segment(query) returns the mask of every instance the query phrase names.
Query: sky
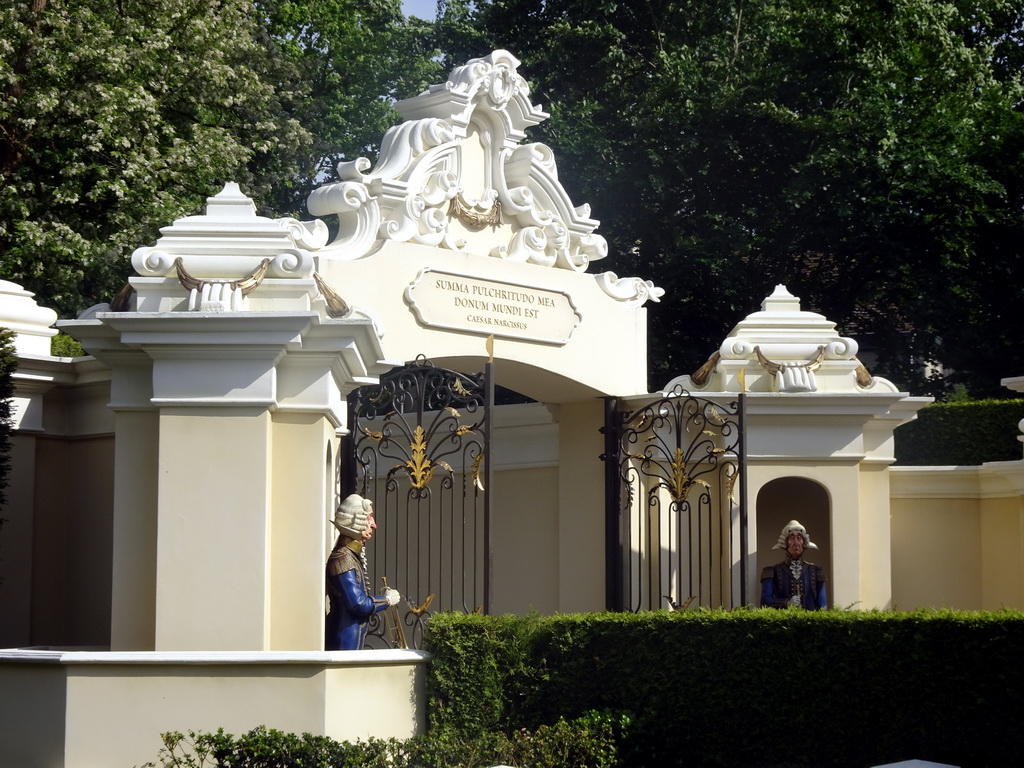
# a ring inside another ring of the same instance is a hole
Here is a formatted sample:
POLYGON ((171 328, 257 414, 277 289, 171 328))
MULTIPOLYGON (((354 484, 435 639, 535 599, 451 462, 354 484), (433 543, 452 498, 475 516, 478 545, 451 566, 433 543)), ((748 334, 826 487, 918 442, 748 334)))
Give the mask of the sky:
POLYGON ((424 19, 433 20, 436 9, 436 0, 402 0, 402 6, 404 11, 407 16, 415 16, 424 19))

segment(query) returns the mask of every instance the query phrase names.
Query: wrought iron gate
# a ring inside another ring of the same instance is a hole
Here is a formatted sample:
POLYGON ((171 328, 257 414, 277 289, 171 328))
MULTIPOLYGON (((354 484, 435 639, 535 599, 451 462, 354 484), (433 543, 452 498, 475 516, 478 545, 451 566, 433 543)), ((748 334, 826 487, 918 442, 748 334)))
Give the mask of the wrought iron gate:
MULTIPOLYGON (((361 387, 349 395, 349 435, 341 487, 344 495, 355 492, 373 500, 378 531, 367 547, 371 582, 380 591, 383 577, 403 595, 403 604, 399 617, 408 646, 418 648, 424 622, 434 610, 488 611, 490 596, 490 442, 493 387, 490 362, 482 373, 469 375, 437 367, 422 357, 381 377, 379 384, 361 387)), ((397 632, 380 614, 371 619, 367 647, 397 645, 397 632)))
POLYGON ((607 514, 606 543, 608 609, 636 611, 673 607, 734 607, 746 604, 747 521, 745 484, 744 395, 730 402, 716 402, 679 390, 634 410, 610 397, 606 405, 605 445, 607 514))

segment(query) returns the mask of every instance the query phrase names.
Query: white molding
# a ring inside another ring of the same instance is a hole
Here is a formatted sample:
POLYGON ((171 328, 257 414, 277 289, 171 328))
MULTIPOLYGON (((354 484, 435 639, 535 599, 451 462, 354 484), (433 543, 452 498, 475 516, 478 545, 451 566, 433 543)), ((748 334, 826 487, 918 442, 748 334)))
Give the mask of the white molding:
POLYGON ((973 500, 986 499, 1017 498, 1024 495, 1024 461, 991 462, 978 466, 895 466, 890 468, 890 497, 894 499, 964 499, 973 500))
POLYGON ((1000 381, 1001 385, 1011 390, 1018 392, 1024 392, 1024 376, 1020 377, 1015 377, 1005 378, 1000 381))
POLYGON ((287 664, 329 666, 381 666, 401 664, 424 664, 433 657, 426 651, 409 650, 315 651, 180 651, 176 652, 69 650, 41 648, 0 649, 0 662, 15 662, 78 665, 224 665, 276 665, 287 664))

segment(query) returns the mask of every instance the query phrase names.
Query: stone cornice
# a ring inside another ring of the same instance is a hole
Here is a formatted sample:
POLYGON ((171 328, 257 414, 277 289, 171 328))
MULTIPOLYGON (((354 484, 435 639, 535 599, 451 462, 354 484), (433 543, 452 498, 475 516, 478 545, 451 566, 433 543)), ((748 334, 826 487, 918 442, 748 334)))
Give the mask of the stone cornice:
POLYGON ((372 381, 392 364, 385 361, 376 330, 369 319, 325 319, 316 311, 296 312, 193 312, 127 313, 99 312, 85 320, 65 321, 59 324, 115 370, 110 407, 121 410, 167 407, 256 408, 325 413, 337 429, 345 423, 344 395, 354 386, 372 381))
POLYGON ((979 466, 895 466, 890 469, 890 488, 892 498, 949 499, 1017 498, 1024 494, 1024 461, 1007 462, 989 462, 979 466))

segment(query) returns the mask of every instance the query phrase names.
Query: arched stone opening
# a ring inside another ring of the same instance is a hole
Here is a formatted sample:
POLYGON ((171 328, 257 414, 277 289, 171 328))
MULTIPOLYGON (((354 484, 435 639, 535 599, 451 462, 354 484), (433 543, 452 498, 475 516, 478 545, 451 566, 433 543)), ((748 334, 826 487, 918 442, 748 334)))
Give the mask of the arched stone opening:
MULTIPOLYGON (((790 520, 795 519, 805 526, 811 539, 820 548, 808 552, 805 559, 825 569, 829 585, 833 583, 831 533, 831 499, 827 488, 818 482, 804 478, 791 476, 774 479, 763 485, 757 493, 755 514, 757 546, 757 568, 755 573, 759 575, 762 569, 778 562, 785 555, 779 550, 773 549, 778 540, 779 533, 790 520)), ((831 606, 832 590, 828 588, 827 592, 831 606)))
MULTIPOLYGON (((535 401, 552 404, 598 399, 609 393, 581 380, 583 376, 582 366, 577 370, 578 376, 571 372, 558 372, 515 357, 516 350, 501 350, 502 344, 498 343, 493 360, 495 385, 498 389, 496 403, 535 401)), ((454 357, 440 354, 429 358, 435 365, 466 373, 481 371, 488 358, 484 356, 466 356, 454 357)), ((597 368, 602 364, 595 361, 590 367, 597 368)))

